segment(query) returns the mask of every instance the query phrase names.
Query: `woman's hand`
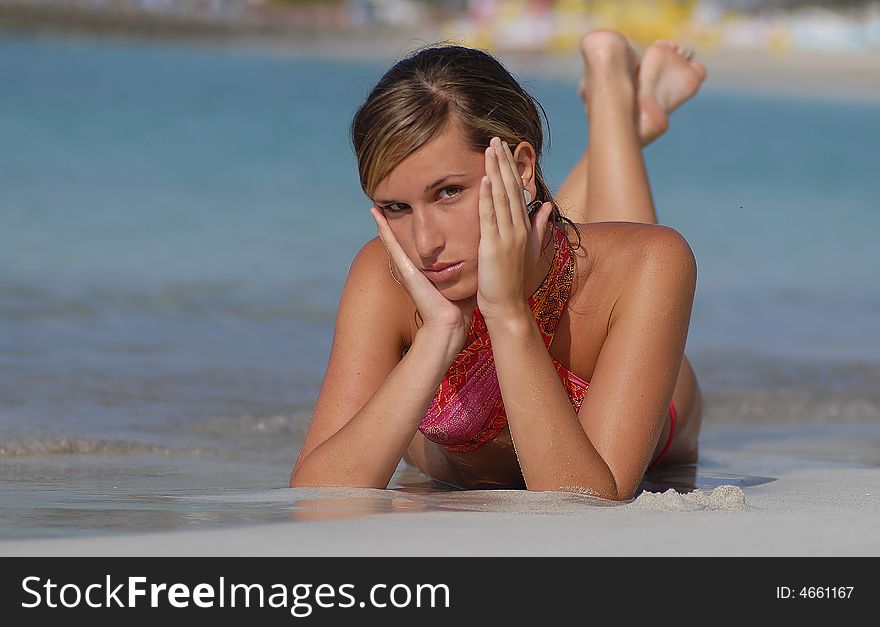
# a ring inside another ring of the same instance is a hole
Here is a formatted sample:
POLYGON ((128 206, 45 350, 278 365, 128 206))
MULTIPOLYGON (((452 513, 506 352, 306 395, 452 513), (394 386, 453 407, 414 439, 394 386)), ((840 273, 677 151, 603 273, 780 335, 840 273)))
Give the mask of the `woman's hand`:
POLYGON ((478 258, 478 284, 477 305, 486 321, 522 316, 527 297, 524 293, 524 282, 527 270, 537 263, 544 233, 552 210, 552 204, 546 201, 530 219, 523 198, 523 183, 519 176, 513 156, 507 144, 496 137, 491 142, 485 153, 485 160, 487 176, 482 179, 479 198, 480 229, 481 233, 478 258))
POLYGON ((411 261, 396 239, 385 217, 378 208, 372 207, 370 211, 377 224, 379 234, 397 270, 396 276, 411 297, 418 310, 423 322, 422 330, 441 332, 457 346, 456 354, 461 350, 469 328, 472 313, 476 303, 476 296, 460 301, 450 301, 436 287, 411 261))

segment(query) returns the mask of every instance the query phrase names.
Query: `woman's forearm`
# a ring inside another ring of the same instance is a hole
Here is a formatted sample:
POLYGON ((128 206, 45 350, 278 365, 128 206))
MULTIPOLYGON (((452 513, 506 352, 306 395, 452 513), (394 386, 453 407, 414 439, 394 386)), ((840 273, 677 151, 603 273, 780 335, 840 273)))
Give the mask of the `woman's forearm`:
POLYGON ((458 349, 451 338, 442 333, 430 333, 423 329, 416 334, 411 347, 360 411, 339 431, 309 453, 292 475, 290 487, 313 486, 337 486, 385 488, 397 467, 458 349))
POLYGON ((597 496, 613 499, 619 498, 614 476, 585 433, 563 387, 532 315, 525 306, 522 316, 509 320, 487 322, 500 386, 511 433, 525 482, 529 490, 543 491, 576 488, 589 490, 597 496))

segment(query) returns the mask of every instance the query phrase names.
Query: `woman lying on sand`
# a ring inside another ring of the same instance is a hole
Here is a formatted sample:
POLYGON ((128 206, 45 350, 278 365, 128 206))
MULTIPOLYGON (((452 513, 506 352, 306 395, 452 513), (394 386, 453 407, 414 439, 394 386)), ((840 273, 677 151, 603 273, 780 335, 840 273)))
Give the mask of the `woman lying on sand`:
POLYGON ((696 462, 701 413, 699 387, 684 352, 696 280, 696 264, 688 243, 675 230, 658 225, 641 149, 667 129, 667 115, 693 95, 705 77, 705 68, 679 44, 657 41, 641 56, 621 34, 600 29, 582 37, 584 76, 579 90, 590 122, 589 145, 558 192, 566 214, 550 193, 541 171, 543 134, 539 105, 491 55, 456 46, 426 48, 391 67, 355 115, 351 129, 363 189, 371 200, 379 234, 359 251, 353 262, 342 293, 328 368, 304 444, 291 474, 290 486, 387 486, 402 457, 435 480, 461 488, 499 487, 575 491, 618 500, 631 499, 649 467, 696 462))

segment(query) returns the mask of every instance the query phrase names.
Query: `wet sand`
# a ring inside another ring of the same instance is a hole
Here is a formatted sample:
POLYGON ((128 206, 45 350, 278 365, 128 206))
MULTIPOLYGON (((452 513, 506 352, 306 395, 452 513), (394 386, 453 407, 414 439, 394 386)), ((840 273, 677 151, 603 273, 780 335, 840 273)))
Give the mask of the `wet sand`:
POLYGON ((816 469, 795 471, 772 482, 742 490, 734 486, 715 488, 710 496, 690 499, 673 492, 657 496, 645 494, 631 503, 619 505, 571 494, 512 491, 476 491, 452 493, 443 499, 443 506, 427 507, 424 499, 389 490, 297 489, 275 497, 290 502, 301 501, 298 522, 246 527, 79 539, 0 542, 0 555, 13 556, 567 556, 880 556, 880 535, 876 524, 880 511, 880 470, 874 469, 816 469))
POLYGON ((880 534, 876 522, 880 516, 880 430, 876 424, 834 426, 829 429, 781 427, 718 427, 708 432, 700 465, 665 469, 648 476, 638 497, 628 502, 613 502, 573 493, 512 490, 448 491, 402 463, 389 489, 316 488, 206 491, 184 498, 166 495, 164 510, 170 517, 175 500, 202 521, 200 525, 148 533, 116 532, 96 536, 0 540, 0 556, 630 556, 880 556, 880 534), (227 514, 226 524, 211 524, 212 514, 227 514), (258 523, 245 525, 246 513, 258 523))

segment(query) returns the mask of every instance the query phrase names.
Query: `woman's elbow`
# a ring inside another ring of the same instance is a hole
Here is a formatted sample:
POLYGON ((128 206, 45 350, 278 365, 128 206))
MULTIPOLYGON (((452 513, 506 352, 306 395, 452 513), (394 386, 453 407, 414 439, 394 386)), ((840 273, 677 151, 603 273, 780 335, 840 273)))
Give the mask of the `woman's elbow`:
POLYGON ((300 467, 294 469, 290 476, 289 488, 363 488, 386 489, 390 479, 384 481, 378 478, 362 477, 358 478, 349 476, 342 477, 310 472, 308 468, 300 467))
POLYGON ((305 487, 302 482, 302 479, 299 472, 298 474, 298 468, 294 468, 291 473, 289 481, 289 488, 305 487))
POLYGON ((566 492, 613 501, 627 501, 631 499, 636 490, 621 490, 615 485, 599 485, 595 482, 582 481, 582 482, 560 484, 558 483, 552 483, 544 485, 530 485, 526 488, 530 491, 547 491, 566 492))
POLYGON ((322 487, 322 473, 313 471, 308 464, 308 456, 301 455, 297 460, 291 472, 289 484, 289 488, 318 487, 322 487))

